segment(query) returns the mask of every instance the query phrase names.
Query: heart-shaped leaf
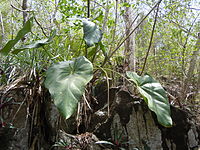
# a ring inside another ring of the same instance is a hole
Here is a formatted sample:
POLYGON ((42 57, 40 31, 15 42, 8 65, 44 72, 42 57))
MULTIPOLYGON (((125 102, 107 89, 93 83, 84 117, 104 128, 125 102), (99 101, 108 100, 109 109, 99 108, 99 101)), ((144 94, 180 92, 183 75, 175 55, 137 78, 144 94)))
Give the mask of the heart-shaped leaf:
POLYGON ((15 38, 15 39, 8 41, 8 43, 3 47, 4 48, 0 50, 0 53, 4 55, 8 55, 8 54, 18 41, 22 38, 29 32, 31 32, 31 29, 33 25, 33 17, 31 17, 25 24, 22 29, 18 32, 16 37, 15 38))
POLYGON ((54 64, 47 70, 47 74, 45 82, 45 87, 48 88, 51 95, 54 100, 54 102, 61 114, 67 119, 74 113, 77 108, 77 105, 83 95, 86 84, 92 79, 93 75, 93 68, 92 64, 89 60, 82 56, 77 58, 72 61, 65 61, 54 64))
POLYGON ((101 41, 102 37, 102 31, 98 28, 96 24, 92 22, 85 19, 84 18, 83 23, 84 39, 88 47, 90 47, 97 43, 101 41))
POLYGON ((153 111, 157 116, 158 122, 162 125, 166 127, 168 127, 172 126, 172 121, 170 113, 170 107, 166 93, 160 83, 155 80, 149 75, 147 75, 147 74, 142 77, 138 75, 136 74, 138 73, 128 71, 126 73, 128 77, 132 81, 136 84, 137 88, 147 104, 148 104, 149 109, 153 111))

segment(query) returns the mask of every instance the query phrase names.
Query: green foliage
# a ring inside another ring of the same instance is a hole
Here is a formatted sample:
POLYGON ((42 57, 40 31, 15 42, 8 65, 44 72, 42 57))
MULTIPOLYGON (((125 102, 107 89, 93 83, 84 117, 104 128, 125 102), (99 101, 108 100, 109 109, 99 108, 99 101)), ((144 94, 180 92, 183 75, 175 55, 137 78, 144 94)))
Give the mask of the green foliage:
POLYGON ((147 75, 147 74, 142 77, 133 72, 128 71, 127 73, 126 71, 127 76, 131 79, 130 80, 136 84, 136 86, 140 93, 143 97, 149 108, 151 110, 157 115, 158 122, 164 126, 167 127, 171 127, 172 125, 172 120, 170 114, 170 106, 165 91, 161 85, 160 84, 160 83, 155 80, 149 75, 147 75))
POLYGON ((54 64, 47 70, 47 74, 46 78, 45 83, 46 88, 48 88, 50 93, 54 100, 54 102, 61 114, 67 119, 74 113, 77 107, 77 105, 83 95, 86 84, 92 79, 93 75, 93 67, 91 63, 84 57, 80 57, 76 58, 72 61, 65 61, 54 64))
MULTIPOLYGON (((23 36, 31 31, 33 18, 30 18, 23 28, 19 32, 19 27, 21 26, 23 19, 22 13, 15 9, 10 9, 10 5, 7 1, 3 0, 0 7, 3 18, 0 25, 4 27, 5 35, 0 37, 0 46, 8 39, 13 39, 14 33, 18 33, 15 39, 8 42, 3 49, 0 50, 0 54, 9 56, 5 57, 0 60, 0 67, 7 73, 0 79, 5 83, 8 76, 11 81, 17 78, 17 75, 14 79, 10 72, 13 73, 12 68, 19 68, 23 70, 36 68, 38 72, 48 67, 53 62, 69 60, 84 55, 85 49, 83 42, 85 40, 87 51, 87 56, 94 66, 100 66, 104 57, 107 57, 127 35, 124 30, 124 22, 123 17, 127 7, 132 8, 141 13, 133 25, 133 27, 144 17, 148 10, 154 5, 155 1, 148 1, 144 0, 135 2, 125 3, 121 2, 100 0, 101 1, 91 1, 90 10, 90 21, 81 18, 86 18, 87 14, 87 1, 65 0, 61 0, 54 5, 51 1, 34 1, 29 9, 34 10, 34 14, 38 21, 38 27, 33 29, 26 41, 27 45, 22 42, 20 48, 14 48, 23 36), (41 29, 48 35, 52 28, 57 28, 57 35, 51 34, 49 38, 44 39, 41 29), (68 18, 80 18, 73 22, 68 18), (104 34, 104 40, 102 41, 102 36, 101 27, 104 34), (83 34, 81 31, 82 27, 81 20, 83 24, 83 34), (8 55, 11 51, 14 55, 8 55), (29 51, 23 49, 33 49, 29 51)), ((150 53, 147 62, 147 72, 154 73, 159 76, 168 75, 172 77, 180 76, 183 80, 185 78, 195 45, 196 39, 186 32, 188 31, 193 35, 199 31, 199 23, 194 22, 194 26, 192 25, 194 19, 197 15, 197 11, 189 8, 191 1, 187 0, 170 1, 164 0, 160 6, 159 15, 150 53)), ((146 75, 142 77, 134 75, 135 81, 139 90, 143 92, 144 99, 148 103, 149 107, 159 114, 157 119, 166 126, 170 125, 169 113, 167 110, 169 107, 165 96, 161 99, 159 98, 163 96, 157 95, 153 92, 153 97, 145 86, 152 83, 158 85, 150 76, 146 75), (167 109, 162 110, 167 112, 165 117, 167 121, 163 123, 162 111, 161 110, 162 106, 167 109), (144 79, 144 85, 140 85, 144 79), (155 101, 155 97, 160 99, 155 101), (146 82, 148 78, 150 83, 146 82), (157 107, 160 109, 157 111, 157 107)), ((149 40, 155 15, 153 12, 139 27, 135 32, 136 40, 136 56, 137 64, 136 69, 140 70, 143 64, 146 51, 149 45, 149 40)), ((108 69, 120 71, 116 74, 112 73, 113 83, 120 84, 116 76, 123 72, 124 66, 129 65, 124 63, 128 54, 124 54, 124 47, 122 46, 115 54, 106 65, 108 69)), ((78 61, 78 58, 73 61, 61 62, 50 67, 47 73, 48 78, 52 77, 52 83, 54 83, 54 78, 59 80, 59 66, 66 65, 66 70, 72 70, 71 65, 78 61), (49 75, 51 71, 53 75, 49 75)), ((59 107, 60 110, 65 116, 68 112, 68 117, 72 114, 76 107, 78 99, 71 101, 74 97, 68 93, 72 97, 63 104, 72 104, 72 108, 67 112, 63 111, 65 106, 61 107, 62 101, 59 107)), ((53 93, 53 97, 60 98, 63 96, 53 93)), ((70 79, 74 77, 66 73, 66 77, 70 79)), ((13 6, 20 7, 16 2, 13 6)), ((60 103, 56 99, 56 104, 60 103)), ((55 84, 61 83, 56 81, 55 84)), ((69 80, 71 85, 72 80, 69 80)), ((65 83, 67 81, 63 79, 65 83)), ((82 92, 84 91, 82 86, 82 92)))
POLYGON ((88 47, 90 47, 94 45, 95 44, 96 44, 101 41, 102 37, 102 33, 100 29, 98 28, 96 24, 92 22, 87 20, 83 20, 83 27, 84 35, 84 39, 88 47))
POLYGON ((15 39, 8 41, 8 42, 4 47, 4 48, 0 50, 0 54, 7 55, 8 55, 8 54, 15 45, 15 44, 19 43, 17 42, 21 40, 19 39, 22 39, 27 33, 31 32, 31 29, 33 25, 33 17, 31 17, 25 24, 22 29, 18 32, 16 37, 15 38, 15 39))
POLYGON ((37 41, 32 44, 22 46, 21 48, 18 48, 12 51, 13 54, 17 54, 22 51, 26 49, 29 49, 38 48, 50 43, 50 41, 51 43, 56 34, 56 30, 53 30, 52 33, 49 38, 44 39, 40 40, 37 41))
POLYGON ((64 0, 60 0, 59 3, 59 7, 61 11, 61 13, 65 14, 64 15, 62 19, 69 18, 77 16, 86 17, 86 7, 84 7, 84 3, 83 1, 69 0, 68 1, 64 0))

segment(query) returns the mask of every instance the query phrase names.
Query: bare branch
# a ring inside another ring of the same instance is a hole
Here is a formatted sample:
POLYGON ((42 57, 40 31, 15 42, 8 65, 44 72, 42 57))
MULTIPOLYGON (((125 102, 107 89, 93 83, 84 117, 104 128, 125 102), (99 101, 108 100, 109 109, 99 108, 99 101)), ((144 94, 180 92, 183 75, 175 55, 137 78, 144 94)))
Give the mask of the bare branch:
POLYGON ((46 33, 45 33, 44 29, 41 24, 40 24, 36 18, 37 17, 34 17, 35 21, 37 24, 41 29, 44 35, 47 37, 46 33))
POLYGON ((19 8, 18 8, 12 4, 10 4, 12 8, 13 8, 19 11, 24 12, 34 12, 34 10, 23 10, 19 8))
POLYGON ((200 11, 200 9, 196 8, 186 8, 189 9, 200 11))
POLYGON ((154 22, 153 27, 151 34, 150 42, 149 45, 146 55, 142 70, 140 74, 141 76, 143 74, 147 61, 148 56, 151 48, 152 43, 155 30, 155 28, 157 20, 159 8, 159 6, 160 2, 157 6, 157 9, 154 22))
POLYGON ((181 29, 183 30, 183 32, 187 33, 192 36, 196 38, 199 38, 197 36, 192 33, 187 29, 183 26, 177 23, 172 20, 170 20, 170 22, 176 25, 181 29))

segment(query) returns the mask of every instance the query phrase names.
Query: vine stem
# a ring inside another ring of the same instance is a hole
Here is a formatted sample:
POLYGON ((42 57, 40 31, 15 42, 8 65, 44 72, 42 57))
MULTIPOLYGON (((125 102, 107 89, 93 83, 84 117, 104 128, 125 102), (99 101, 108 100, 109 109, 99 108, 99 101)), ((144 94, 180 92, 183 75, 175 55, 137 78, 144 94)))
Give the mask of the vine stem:
POLYGON ((141 76, 143 73, 147 62, 147 58, 148 58, 152 43, 155 30, 155 28, 157 20, 159 8, 159 4, 161 3, 158 3, 157 8, 157 9, 154 21, 153 28, 151 34, 149 46, 146 54, 145 60, 143 65, 142 70, 140 74, 141 76))

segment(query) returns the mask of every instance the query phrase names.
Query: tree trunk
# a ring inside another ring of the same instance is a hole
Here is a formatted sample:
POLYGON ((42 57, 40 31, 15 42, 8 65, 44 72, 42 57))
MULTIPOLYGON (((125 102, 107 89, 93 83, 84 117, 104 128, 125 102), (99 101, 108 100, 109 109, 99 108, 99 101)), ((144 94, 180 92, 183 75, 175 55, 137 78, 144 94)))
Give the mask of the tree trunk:
POLYGON ((28 15, 26 11, 27 7, 27 4, 28 0, 23 0, 22 3, 22 10, 24 10, 23 13, 23 25, 26 23, 28 15))
MULTIPOLYGON (((0 18, 1 30, 1 34, 0 41, 0 45, 2 45, 3 40, 4 38, 4 33, 5 35, 4 30, 4 28, 3 19, 1 11, 0 12, 0 18)), ((0 47, 1 49, 1 46, 0 47)))
MULTIPOLYGON (((126 58, 125 59, 125 64, 128 64, 128 69, 132 71, 135 71, 136 66, 135 49, 136 45, 135 40, 135 33, 133 33, 125 42, 125 49, 124 54, 126 58)), ((134 11, 132 7, 125 7, 125 14, 123 15, 125 23, 125 33, 127 37, 134 28, 135 24, 133 23, 134 17, 134 11)), ((122 2, 127 3, 132 2, 129 0, 122 0, 122 2)))
MULTIPOLYGON (((200 61, 199 61, 198 70, 197 68, 198 75, 198 79, 196 89, 196 93, 199 94, 200 94, 199 92, 200 88, 200 61)), ((198 35, 198 41, 196 45, 199 52, 200 52, 200 32, 198 35)), ((200 58, 197 59, 198 61, 199 59, 200 58)), ((198 57, 199 57, 199 56, 198 55, 198 57)))
POLYGON ((183 90, 184 95, 183 93, 183 99, 187 98, 186 97, 186 95, 188 91, 188 87, 190 82, 191 82, 193 75, 197 62, 198 55, 200 52, 200 33, 198 33, 198 37, 196 45, 196 49, 197 50, 193 51, 192 57, 190 61, 190 65, 187 73, 187 76, 184 83, 183 90))

